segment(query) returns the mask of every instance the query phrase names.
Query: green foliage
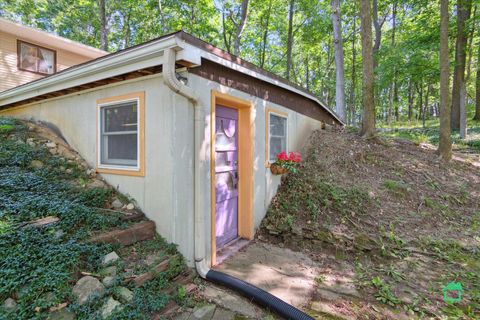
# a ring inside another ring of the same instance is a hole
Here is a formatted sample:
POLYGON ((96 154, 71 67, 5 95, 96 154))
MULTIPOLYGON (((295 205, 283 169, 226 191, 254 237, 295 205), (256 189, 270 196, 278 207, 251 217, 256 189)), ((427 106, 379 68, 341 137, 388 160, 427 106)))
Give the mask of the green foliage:
POLYGON ((295 223, 295 218, 300 215, 313 219, 314 223, 319 223, 319 217, 323 214, 334 212, 343 215, 351 215, 352 213, 360 215, 364 214, 369 206, 374 205, 366 191, 355 187, 347 188, 338 185, 333 182, 328 182, 320 175, 313 174, 306 168, 300 168, 296 175, 289 175, 283 181, 279 191, 282 196, 274 199, 263 222, 267 229, 274 229, 280 232, 286 232, 290 231, 295 223), (284 192, 288 190, 292 190, 292 192, 284 192))
MULTIPOLYGON (((16 141, 28 137, 28 130, 22 123, 12 119, 0 117, 0 126, 8 126, 14 129, 0 132, 0 248, 0 302, 11 296, 16 299, 19 308, 13 313, 7 313, 0 306, 0 319, 45 319, 48 309, 66 301, 73 301, 71 294, 72 287, 76 281, 78 272, 88 270, 92 272, 100 271, 99 258, 114 249, 111 245, 92 244, 85 240, 95 231, 124 226, 119 213, 113 213, 102 209, 112 198, 113 190, 104 188, 85 188, 78 183, 79 179, 89 181, 83 169, 76 164, 46 152, 43 146, 32 146, 16 141), (61 219, 56 223, 42 227, 30 227, 27 222, 47 216, 53 216, 61 219), (33 160, 40 161, 43 165, 35 168, 30 165, 33 160), (69 175, 58 168, 62 166, 73 170, 69 175)), ((177 254, 176 246, 165 242, 162 238, 158 237, 142 244, 136 244, 139 255, 146 255, 152 252, 162 252, 169 255, 176 255, 170 262, 168 269, 160 274, 140 288, 131 288, 134 293, 134 301, 124 305, 122 311, 115 314, 115 319, 149 319, 151 313, 162 309, 169 300, 169 295, 160 293, 169 285, 169 280, 185 270, 184 258, 177 254)), ((76 313, 78 319, 98 319, 98 310, 106 299, 94 299, 91 303, 81 306, 74 303, 68 308, 76 313)), ((109 294, 114 294, 114 289, 110 289, 109 294)))
POLYGON ((375 296, 377 300, 385 304, 387 304, 393 307, 399 304, 399 300, 391 290, 390 286, 379 277, 374 277, 371 281, 374 287, 378 290, 375 296))

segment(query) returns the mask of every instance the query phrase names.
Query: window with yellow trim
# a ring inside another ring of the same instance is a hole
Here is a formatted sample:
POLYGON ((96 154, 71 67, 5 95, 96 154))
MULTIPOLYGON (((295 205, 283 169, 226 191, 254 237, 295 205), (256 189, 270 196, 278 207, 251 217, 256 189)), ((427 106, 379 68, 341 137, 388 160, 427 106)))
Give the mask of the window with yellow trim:
POLYGON ((268 112, 268 150, 268 158, 269 162, 275 162, 277 154, 283 151, 288 152, 287 147, 288 149, 288 130, 287 121, 288 119, 286 115, 278 114, 274 112, 268 112))
POLYGON ((99 104, 99 155, 99 168, 103 169, 140 170, 141 144, 140 125, 141 127, 140 97, 132 97, 134 98, 119 101, 115 101, 99 104))

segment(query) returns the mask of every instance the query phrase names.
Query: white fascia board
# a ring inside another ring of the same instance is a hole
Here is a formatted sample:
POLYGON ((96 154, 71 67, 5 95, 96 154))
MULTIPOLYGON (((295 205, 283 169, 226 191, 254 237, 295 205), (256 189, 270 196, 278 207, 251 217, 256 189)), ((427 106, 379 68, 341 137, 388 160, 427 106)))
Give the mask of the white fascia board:
MULTIPOLYGON (((294 87, 259 73, 228 60, 227 60, 209 52, 204 50, 200 50, 202 57, 207 59, 211 61, 222 65, 229 68, 251 76, 274 85, 299 94, 316 102, 321 106, 337 120, 344 125, 345 123, 339 119, 337 115, 327 107, 316 97, 300 90, 294 87)), ((198 51, 198 48, 186 43, 185 46, 186 51, 197 49, 198 51)))
POLYGON ((81 85, 145 68, 161 65, 163 62, 163 51, 167 48, 176 48, 180 49, 174 34, 170 37, 129 50, 108 56, 103 57, 89 63, 76 67, 75 66, 53 75, 0 93, 0 106, 9 104, 35 97, 44 94, 81 85))

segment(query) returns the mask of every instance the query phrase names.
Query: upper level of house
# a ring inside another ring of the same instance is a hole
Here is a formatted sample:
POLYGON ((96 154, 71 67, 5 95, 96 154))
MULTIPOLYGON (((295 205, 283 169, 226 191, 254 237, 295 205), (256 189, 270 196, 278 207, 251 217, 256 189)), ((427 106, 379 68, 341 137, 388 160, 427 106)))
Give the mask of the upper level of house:
POLYGON ((72 41, 52 34, 19 24, 0 18, 0 92, 43 77, 50 75, 67 68, 108 54, 107 52, 72 41))

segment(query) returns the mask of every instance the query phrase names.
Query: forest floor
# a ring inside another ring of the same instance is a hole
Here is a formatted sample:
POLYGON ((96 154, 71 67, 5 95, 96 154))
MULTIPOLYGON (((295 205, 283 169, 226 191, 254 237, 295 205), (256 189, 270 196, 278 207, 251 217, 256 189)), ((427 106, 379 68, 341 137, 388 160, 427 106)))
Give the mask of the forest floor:
POLYGON ((356 133, 324 131, 315 132, 310 141, 303 164, 298 173, 285 175, 257 236, 257 241, 264 242, 306 253, 317 265, 316 287, 307 311, 321 319, 443 319, 480 319, 480 189, 479 154, 456 152, 453 162, 446 164, 437 159, 433 145, 394 138, 383 139, 381 143, 362 139, 356 133))

